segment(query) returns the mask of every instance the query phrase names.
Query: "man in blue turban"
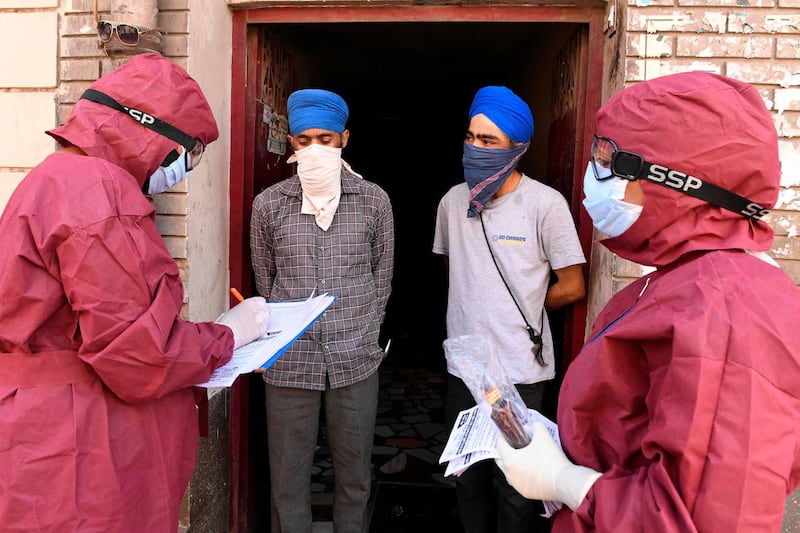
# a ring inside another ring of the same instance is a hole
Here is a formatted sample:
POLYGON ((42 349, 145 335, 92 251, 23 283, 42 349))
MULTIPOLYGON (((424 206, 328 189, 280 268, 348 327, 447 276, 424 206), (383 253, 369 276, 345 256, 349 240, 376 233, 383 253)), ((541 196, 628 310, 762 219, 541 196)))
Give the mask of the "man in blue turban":
MULTIPOLYGON (((464 183, 452 187, 438 205, 433 252, 445 256, 449 276, 447 322, 447 337, 472 334, 488 337, 509 376, 528 408, 541 409, 545 384, 556 376, 553 341, 545 309, 554 310, 584 298, 585 292, 582 266, 585 260, 567 202, 558 191, 518 171, 517 163, 529 147, 534 127, 533 117, 527 103, 505 86, 487 86, 478 91, 471 105, 463 152, 464 183), (557 280, 550 285, 551 271, 557 280)), ((490 532, 516 533, 546 530, 546 524, 537 521, 542 509, 542 503, 527 500, 513 489, 493 462, 483 461, 470 466, 456 481, 458 507, 462 525, 467 533, 490 532)), ((448 361, 449 382, 446 403, 446 417, 449 424, 453 424, 459 412, 472 407, 476 402, 455 366, 448 361)))
POLYGON ((336 531, 363 532, 368 524, 368 504, 371 486, 370 464, 379 390, 378 369, 385 354, 377 341, 391 287, 394 246, 392 206, 385 191, 355 173, 340 155, 349 140, 347 103, 337 94, 321 89, 302 89, 291 94, 288 100, 289 141, 294 151, 288 161, 297 163, 297 174, 267 188, 254 199, 251 222, 251 252, 257 291, 270 302, 306 298, 315 291, 335 294, 336 302, 264 373, 273 532, 312 531, 310 487, 321 404, 325 409, 326 427, 334 474, 333 524, 336 531))
POLYGON ((349 114, 349 109, 343 98, 337 94, 330 91, 319 89, 303 89, 292 93, 287 101, 289 121, 290 134, 294 136, 306 130, 316 128, 340 133, 344 133, 349 114))
POLYGON ((469 131, 464 149, 463 164, 465 177, 470 189, 467 217, 473 217, 480 213, 488 201, 498 193, 510 176, 513 180, 503 190, 512 190, 521 175, 515 170, 519 160, 529 147, 534 128, 533 118, 529 106, 508 88, 500 86, 488 86, 479 90, 475 96, 469 112, 470 120, 476 119, 478 124, 489 123, 501 133, 501 137, 507 138, 511 145, 500 151, 494 150, 499 147, 494 140, 490 145, 482 140, 476 142, 469 142, 469 131))
POLYGON ((483 114, 507 135, 513 143, 526 143, 532 138, 534 131, 534 123, 531 111, 527 103, 509 89, 502 86, 486 86, 479 90, 474 97, 469 113, 470 119, 479 114, 483 114))

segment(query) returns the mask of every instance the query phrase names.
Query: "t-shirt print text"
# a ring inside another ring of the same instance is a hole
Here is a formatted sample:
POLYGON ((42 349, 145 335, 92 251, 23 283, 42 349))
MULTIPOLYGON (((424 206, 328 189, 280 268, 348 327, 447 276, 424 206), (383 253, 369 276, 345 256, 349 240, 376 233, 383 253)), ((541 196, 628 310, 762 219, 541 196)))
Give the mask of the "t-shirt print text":
POLYGON ((524 245, 526 241, 526 237, 509 235, 500 234, 493 236, 492 240, 500 244, 509 245, 516 245, 520 246, 524 245))

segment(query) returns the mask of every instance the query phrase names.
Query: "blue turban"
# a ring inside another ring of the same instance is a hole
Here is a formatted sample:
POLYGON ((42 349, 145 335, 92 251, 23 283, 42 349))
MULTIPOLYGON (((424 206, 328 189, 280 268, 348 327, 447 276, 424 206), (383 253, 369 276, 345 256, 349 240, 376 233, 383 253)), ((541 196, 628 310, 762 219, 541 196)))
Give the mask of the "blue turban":
POLYGON ((483 114, 489 119, 514 142, 528 142, 533 135, 534 123, 530 108, 523 100, 509 89, 502 86, 488 86, 479 90, 474 97, 469 113, 470 120, 477 114, 483 114))
POLYGON ((339 133, 344 132, 349 113, 347 103, 338 95, 329 91, 318 89, 304 89, 293 92, 288 99, 288 117, 290 134, 295 135, 311 128, 317 128, 339 133))

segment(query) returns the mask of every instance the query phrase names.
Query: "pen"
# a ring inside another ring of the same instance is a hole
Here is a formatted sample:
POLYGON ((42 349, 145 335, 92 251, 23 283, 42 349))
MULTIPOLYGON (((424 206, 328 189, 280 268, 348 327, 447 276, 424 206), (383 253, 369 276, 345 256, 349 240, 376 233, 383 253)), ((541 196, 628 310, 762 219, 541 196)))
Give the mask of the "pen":
POLYGON ((243 302, 244 300, 243 296, 242 296, 236 288, 230 288, 231 293, 239 302, 243 302))

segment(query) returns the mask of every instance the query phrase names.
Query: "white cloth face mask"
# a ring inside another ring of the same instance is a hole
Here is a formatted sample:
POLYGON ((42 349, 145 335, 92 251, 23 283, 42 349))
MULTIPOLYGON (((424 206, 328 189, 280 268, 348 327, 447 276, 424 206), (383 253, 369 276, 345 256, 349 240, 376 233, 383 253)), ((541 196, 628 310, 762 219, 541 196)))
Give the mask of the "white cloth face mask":
POLYGON ((339 188, 342 164, 341 155, 341 148, 327 146, 319 144, 311 144, 298 150, 289 158, 289 162, 298 162, 298 173, 304 193, 313 196, 333 196, 339 188))
MULTIPOLYGON (((584 206, 592 219, 594 226, 609 237, 617 237, 631 227, 638 219, 642 211, 642 206, 623 201, 628 181, 617 177, 600 181, 595 176, 591 161, 587 166, 584 178, 584 193, 586 197, 583 201, 584 206)), ((611 174, 609 169, 599 168, 600 172, 607 176, 611 174)))
POLYGON ((314 215, 318 226, 325 231, 330 227, 341 196, 341 174, 343 162, 341 158, 341 148, 327 146, 315 143, 298 150, 286 161, 290 163, 296 161, 298 166, 298 174, 303 194, 301 213, 314 215))
POLYGON ((191 172, 186 170, 188 165, 187 162, 188 151, 180 147, 180 155, 171 163, 165 167, 160 167, 150 176, 149 181, 148 194, 152 195, 163 192, 173 187, 187 178, 191 172))

